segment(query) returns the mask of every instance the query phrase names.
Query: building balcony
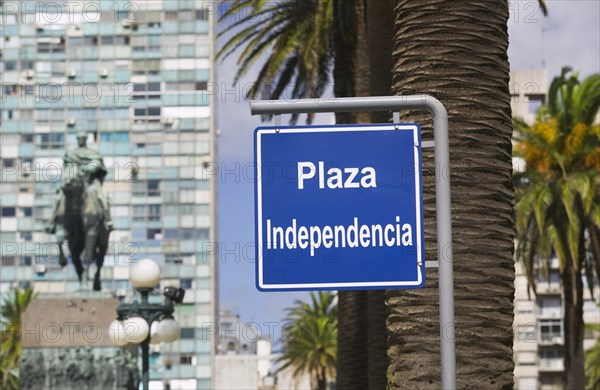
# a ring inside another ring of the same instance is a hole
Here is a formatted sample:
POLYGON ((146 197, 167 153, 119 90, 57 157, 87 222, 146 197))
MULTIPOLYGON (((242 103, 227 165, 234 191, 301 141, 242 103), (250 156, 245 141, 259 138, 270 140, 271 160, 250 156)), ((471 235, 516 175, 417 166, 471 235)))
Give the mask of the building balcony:
POLYGON ((549 333, 541 333, 540 336, 540 345, 562 345, 563 343, 563 337, 561 334, 549 333))
POLYGON ((542 319, 562 319, 564 314, 561 309, 538 309, 537 312, 537 318, 542 319))
POLYGON ((541 372, 560 372, 564 371, 564 364, 563 359, 557 358, 539 358, 538 369, 541 372))
POLYGON ((553 282, 549 283, 544 281, 541 281, 536 284, 536 290, 537 294, 542 295, 560 295, 561 293, 561 287, 560 283, 553 282))

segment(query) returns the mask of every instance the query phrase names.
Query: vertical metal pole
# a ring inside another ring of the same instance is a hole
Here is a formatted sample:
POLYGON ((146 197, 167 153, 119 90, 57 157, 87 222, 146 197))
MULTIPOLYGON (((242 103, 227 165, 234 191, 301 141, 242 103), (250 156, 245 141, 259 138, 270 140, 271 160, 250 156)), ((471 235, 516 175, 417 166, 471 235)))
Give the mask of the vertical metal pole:
POLYGON ((141 343, 142 355, 142 381, 144 390, 149 390, 149 345, 150 335, 141 343))
MULTIPOLYGON (((150 333, 146 338, 140 345, 142 352, 142 385, 144 390, 149 390, 149 351, 150 333)), ((145 308, 148 306, 148 299, 149 293, 152 289, 145 288, 137 289, 141 296, 142 307, 145 308)), ((150 320, 151 313, 149 313, 143 309, 141 313, 143 318, 148 322, 149 326, 151 325, 150 320)))
POLYGON ((439 172, 436 179, 436 213, 439 271, 439 299, 440 321, 440 336, 442 389, 456 389, 455 333, 454 318, 453 256, 452 245, 451 208, 450 185, 449 176, 444 176, 441 172, 449 172, 449 151, 448 120, 446 110, 438 110, 433 111, 434 119, 435 160, 439 172))

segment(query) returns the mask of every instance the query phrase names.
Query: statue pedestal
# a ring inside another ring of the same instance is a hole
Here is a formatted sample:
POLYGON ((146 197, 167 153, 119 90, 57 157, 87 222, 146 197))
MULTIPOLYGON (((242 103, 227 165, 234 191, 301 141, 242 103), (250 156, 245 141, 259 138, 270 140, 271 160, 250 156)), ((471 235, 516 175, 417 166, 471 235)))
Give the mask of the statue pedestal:
POLYGON ((115 347, 109 336, 109 326, 116 317, 116 311, 119 301, 110 293, 90 291, 80 291, 75 293, 55 294, 44 294, 32 301, 22 316, 21 335, 23 352, 19 371, 20 389, 83 389, 138 389, 135 385, 138 376, 137 361, 137 345, 132 345, 126 348, 115 347))

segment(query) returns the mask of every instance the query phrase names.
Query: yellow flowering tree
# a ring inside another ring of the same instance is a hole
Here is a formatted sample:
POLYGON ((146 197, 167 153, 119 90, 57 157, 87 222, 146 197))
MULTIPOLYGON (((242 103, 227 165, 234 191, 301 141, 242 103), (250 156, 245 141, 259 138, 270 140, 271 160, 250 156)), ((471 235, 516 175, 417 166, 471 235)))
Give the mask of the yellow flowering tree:
POLYGON ((580 82, 577 73, 568 68, 563 68, 561 75, 552 81, 548 95, 548 100, 538 111, 535 123, 530 126, 519 119, 515 119, 516 137, 515 154, 524 159, 526 165, 524 171, 515 174, 516 196, 517 259, 523 262, 531 288, 535 291, 535 265, 547 270, 550 259, 556 256, 559 260, 564 302, 564 351, 565 375, 563 379, 565 388, 584 388, 583 313, 583 277, 587 277, 588 285, 591 290, 600 273, 600 125, 594 123, 600 104, 600 74, 595 74, 580 82))
POLYGON ((18 374, 19 362, 22 354, 21 339, 21 316, 31 301, 36 298, 37 294, 31 288, 17 289, 6 292, 1 299, 0 314, 0 389, 13 390, 19 389, 19 379, 18 374))

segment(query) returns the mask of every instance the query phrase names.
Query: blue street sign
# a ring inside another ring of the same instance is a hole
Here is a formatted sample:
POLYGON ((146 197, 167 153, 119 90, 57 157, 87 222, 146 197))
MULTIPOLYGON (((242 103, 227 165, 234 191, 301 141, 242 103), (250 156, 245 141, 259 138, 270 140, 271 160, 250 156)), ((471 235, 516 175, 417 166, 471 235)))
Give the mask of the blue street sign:
POLYGON ((424 286, 425 272, 421 168, 420 128, 415 124, 395 124, 373 125, 361 125, 274 127, 260 127, 255 130, 255 205, 257 254, 256 261, 256 287, 262 291, 301 290, 336 290, 418 288, 424 286))

